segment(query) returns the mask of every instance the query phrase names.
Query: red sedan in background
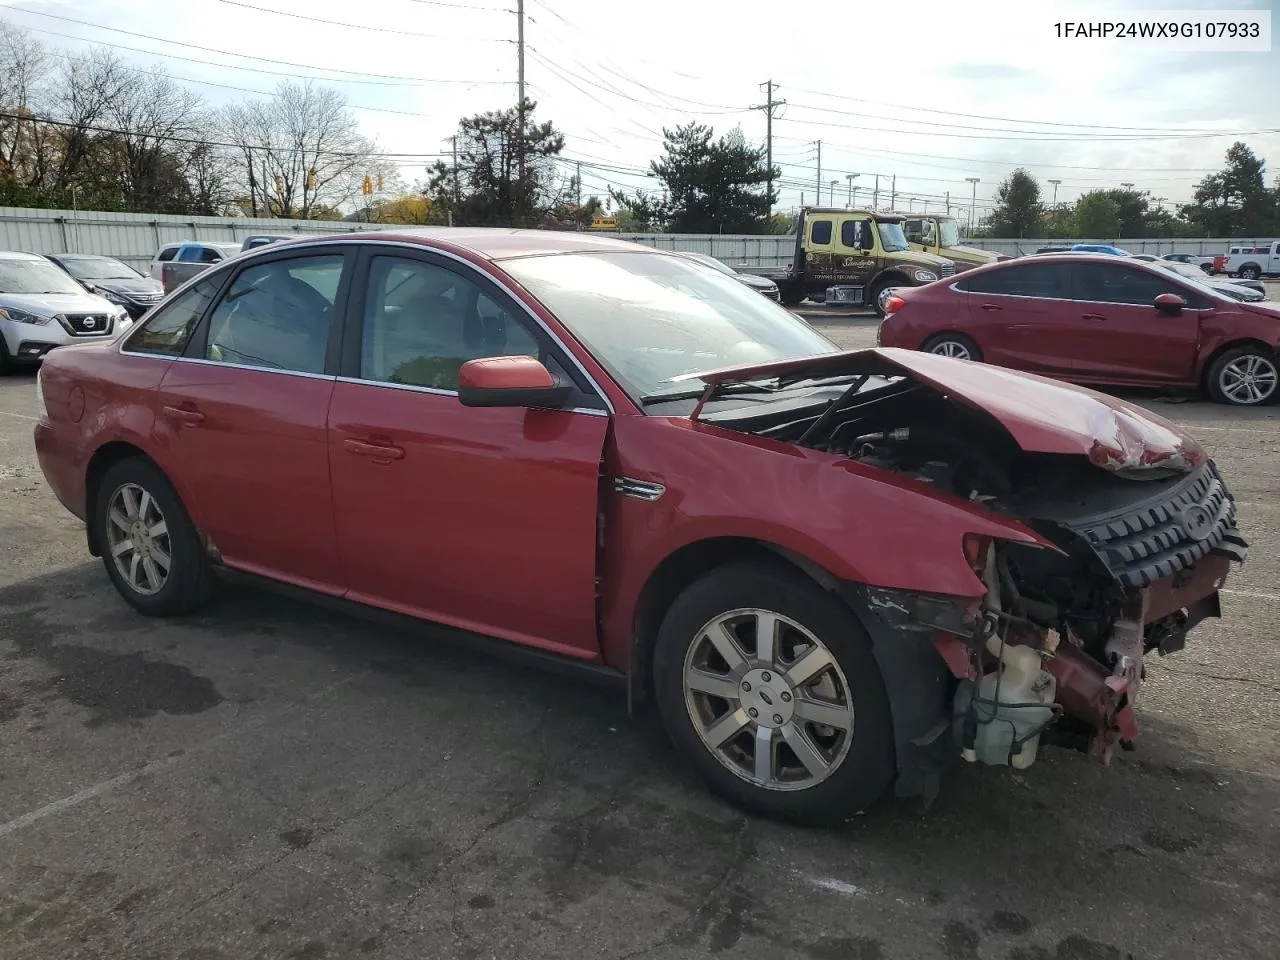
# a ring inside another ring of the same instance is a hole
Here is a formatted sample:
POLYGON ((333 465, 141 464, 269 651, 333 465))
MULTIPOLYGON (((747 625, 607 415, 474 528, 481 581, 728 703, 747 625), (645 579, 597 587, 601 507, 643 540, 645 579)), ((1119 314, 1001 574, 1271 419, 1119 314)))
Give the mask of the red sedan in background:
POLYGON ((676 747, 715 789, 751 810, 795 820, 841 819, 894 786, 899 794, 933 793, 944 769, 962 759, 1025 768, 1033 762, 1042 732, 1102 755, 1134 738, 1143 654, 1177 650, 1199 620, 1219 616, 1218 589, 1246 551, 1226 484, 1196 441, 1156 415, 1073 386, 901 349, 843 352, 786 310, 730 277, 684 258, 589 234, 460 229, 280 242, 226 261, 186 283, 121 340, 58 348, 40 370, 36 452, 52 490, 86 526, 88 545, 122 596, 144 615, 181 615, 207 601, 218 575, 250 575, 359 612, 444 624, 472 648, 492 642, 626 685, 630 705, 653 699, 676 747))
POLYGON ((1198 282, 1136 261, 1079 254, 1018 259, 965 272, 961 277, 899 292, 889 303, 879 334, 880 344, 975 360, 1091 385, 1204 388, 1218 403, 1260 405, 1276 400, 1280 383, 1280 309, 1276 305, 1239 303, 1198 282))

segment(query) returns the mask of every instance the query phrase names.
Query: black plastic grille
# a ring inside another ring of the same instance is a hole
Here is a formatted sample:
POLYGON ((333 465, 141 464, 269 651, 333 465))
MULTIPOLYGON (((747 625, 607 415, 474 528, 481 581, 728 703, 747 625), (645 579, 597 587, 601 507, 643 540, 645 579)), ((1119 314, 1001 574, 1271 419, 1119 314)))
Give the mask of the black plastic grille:
POLYGON ((113 323, 111 315, 103 313, 87 313, 83 314, 65 314, 66 324, 73 335, 78 336, 100 336, 110 333, 113 323))
POLYGON ((1248 546, 1235 527, 1235 505, 1214 464, 1210 461, 1193 473, 1164 500, 1146 504, 1136 511, 1103 520, 1093 519, 1073 528, 1093 546, 1100 559, 1126 587, 1141 588, 1189 567, 1212 551, 1219 550, 1243 562, 1248 546))

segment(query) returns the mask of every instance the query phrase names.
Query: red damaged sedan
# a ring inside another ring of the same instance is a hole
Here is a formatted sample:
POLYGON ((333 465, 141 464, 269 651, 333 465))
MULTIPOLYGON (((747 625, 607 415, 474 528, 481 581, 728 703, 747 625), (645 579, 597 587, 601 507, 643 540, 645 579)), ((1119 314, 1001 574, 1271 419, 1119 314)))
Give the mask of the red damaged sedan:
POLYGON ((198 275, 115 343, 69 345, 50 354, 39 376, 42 416, 34 434, 42 470, 62 503, 85 522, 88 546, 123 597, 143 614, 169 616, 197 609, 227 575, 286 585, 350 610, 446 625, 465 642, 500 646, 619 683, 634 710, 654 701, 675 746, 716 790, 749 810, 801 822, 840 819, 886 792, 932 795, 953 762, 1030 766, 1043 739, 1105 755, 1134 739, 1144 654, 1175 652, 1201 619, 1220 616, 1218 595, 1232 564, 1246 559, 1232 498, 1214 464, 1191 438, 1153 413, 1079 388, 939 356, 893 349, 843 352, 787 311, 720 273, 680 257, 593 235, 460 229, 308 239, 268 246, 198 275))
POLYGON ((1138 261, 1109 256, 1061 255, 1019 259, 969 271, 958 279, 903 291, 889 302, 880 332, 880 344, 975 360, 1091 385, 1202 388, 1217 402, 1240 405, 1261 405, 1280 399, 1280 306, 1239 302, 1197 281, 1138 261))

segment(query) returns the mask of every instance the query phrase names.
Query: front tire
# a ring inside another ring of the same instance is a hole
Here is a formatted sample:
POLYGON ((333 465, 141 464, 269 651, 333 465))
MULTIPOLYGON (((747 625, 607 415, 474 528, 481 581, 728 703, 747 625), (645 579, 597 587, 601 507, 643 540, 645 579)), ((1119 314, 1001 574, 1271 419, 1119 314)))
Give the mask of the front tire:
POLYGON ((921 347, 921 351, 958 359, 971 360, 977 362, 982 362, 982 352, 975 342, 970 338, 962 334, 949 332, 935 335, 924 342, 921 347))
POLYGON ((1206 377, 1206 383, 1210 398, 1219 403, 1244 406, 1261 406, 1276 400, 1280 386, 1280 360, 1277 355, 1258 346, 1245 346, 1226 351, 1213 362, 1206 377))
POLYGON ((107 574, 124 599, 137 610, 147 616, 172 616, 193 612, 209 600, 214 586, 211 564, 195 528, 176 491, 160 469, 142 457, 120 460, 108 469, 97 490, 94 520, 107 574))
POLYGON ((870 292, 869 301, 877 317, 884 318, 886 311, 886 305, 893 288, 903 285, 892 280, 884 280, 874 285, 870 292))
POLYGON ((798 824, 835 823, 868 807, 882 795, 894 776, 893 728, 888 699, 869 638, 854 615, 834 596, 805 577, 778 564, 742 563, 715 569, 690 585, 675 601, 661 624, 654 654, 655 695, 663 723, 673 743, 718 794, 750 812, 798 824))

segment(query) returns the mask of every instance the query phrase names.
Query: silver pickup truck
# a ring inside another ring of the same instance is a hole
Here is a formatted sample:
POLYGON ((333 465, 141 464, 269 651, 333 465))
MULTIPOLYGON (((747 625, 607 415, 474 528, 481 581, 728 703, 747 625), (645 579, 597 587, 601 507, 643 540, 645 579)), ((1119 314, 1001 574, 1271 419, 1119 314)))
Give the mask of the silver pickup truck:
POLYGON ((184 283, 194 275, 241 252, 241 245, 198 241, 168 244, 160 249, 151 264, 150 271, 152 277, 161 281, 166 294, 184 283))

